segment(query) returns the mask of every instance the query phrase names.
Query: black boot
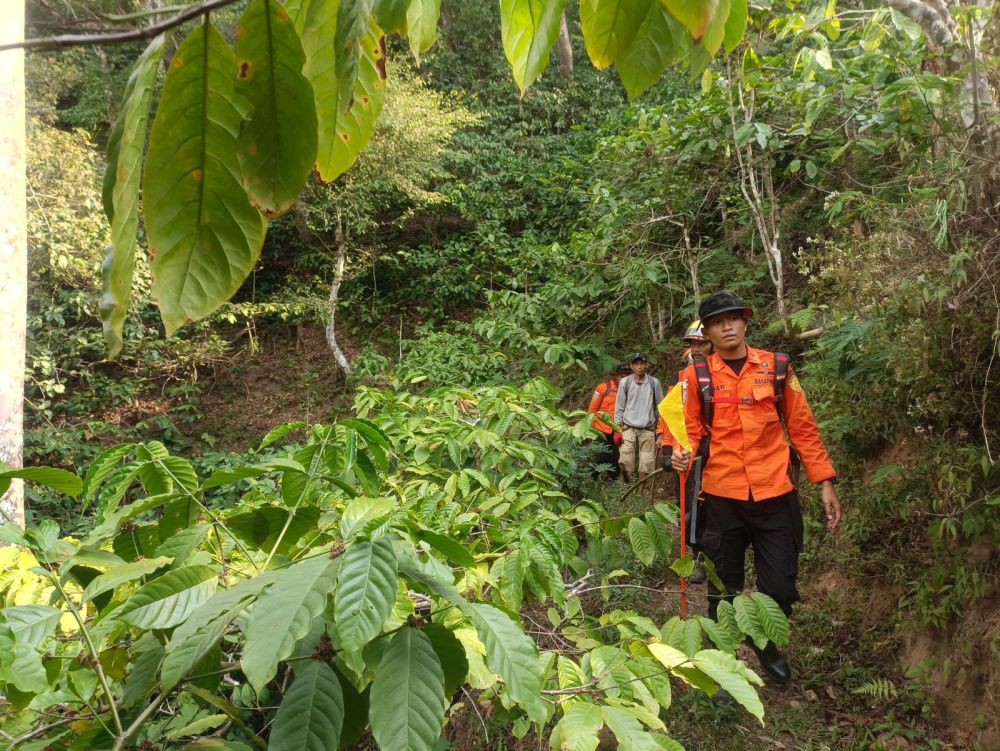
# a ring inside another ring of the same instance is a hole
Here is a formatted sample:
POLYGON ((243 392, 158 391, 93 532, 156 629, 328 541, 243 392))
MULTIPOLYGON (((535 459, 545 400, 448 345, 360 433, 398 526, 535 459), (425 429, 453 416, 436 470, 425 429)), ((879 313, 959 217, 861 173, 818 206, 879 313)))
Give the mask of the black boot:
POLYGON ((791 679, 791 669, 789 663, 773 642, 768 641, 764 649, 759 649, 752 639, 747 638, 746 642, 754 651, 757 655, 765 673, 780 684, 787 684, 791 679))

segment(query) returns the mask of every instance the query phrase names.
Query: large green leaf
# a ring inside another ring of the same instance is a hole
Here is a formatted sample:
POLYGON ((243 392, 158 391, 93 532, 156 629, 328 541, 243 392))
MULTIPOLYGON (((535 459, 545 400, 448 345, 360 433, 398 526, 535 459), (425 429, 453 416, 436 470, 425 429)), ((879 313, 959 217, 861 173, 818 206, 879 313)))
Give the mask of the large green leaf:
POLYGON ((465 648, 452 630, 441 624, 431 623, 424 627, 423 632, 430 640, 435 652, 438 656, 444 674, 445 690, 445 696, 452 696, 459 687, 464 684, 469 670, 469 666, 465 648))
POLYGON ((308 661, 298 670, 295 678, 282 700, 275 717, 268 744, 269 751, 329 751, 338 747, 344 719, 344 701, 340 682, 336 673, 327 663, 316 661, 308 661))
POLYGON ((320 168, 323 179, 332 180, 353 166, 360 154, 369 143, 384 104, 386 87, 386 54, 385 39, 380 29, 373 23, 363 40, 357 78, 355 82, 350 109, 338 114, 331 161, 327 173, 320 168))
POLYGON ((254 205, 269 217, 284 214, 294 205, 313 167, 317 146, 317 117, 312 87, 302 72, 305 55, 291 19, 278 0, 254 0, 240 18, 236 39, 237 93, 245 96, 253 108, 243 124, 236 144, 244 185, 254 205))
POLYGON ((163 691, 169 691, 201 661, 218 643, 226 629, 236 616, 243 610, 247 603, 243 600, 208 623, 195 630, 192 634, 180 638, 172 637, 161 671, 161 686, 163 691))
POLYGON ((45 486, 74 498, 80 495, 82 488, 82 481, 77 475, 65 470, 47 467, 31 467, 16 469, 9 469, 0 462, 0 468, 6 471, 0 471, 0 495, 5 494, 10 485, 11 478, 19 478, 37 484, 45 486))
POLYGON ((762 680, 731 655, 715 650, 703 650, 694 657, 694 666, 710 677, 724 689, 742 706, 763 724, 764 708, 751 682, 762 686, 762 680))
POLYGON ((257 600, 245 628, 246 641, 242 661, 244 671, 250 684, 259 692, 274 677, 279 662, 291 655, 296 642, 309 632, 312 622, 323 610, 328 594, 334 591, 339 559, 331 560, 324 556, 317 556, 292 565, 280 571, 273 585, 257 600))
POLYGON ((121 110, 109 137, 107 166, 104 178, 103 197, 105 211, 111 223, 111 244, 102 268, 103 288, 99 306, 110 359, 115 358, 121 350, 123 326, 131 295, 139 202, 140 175, 151 99, 164 47, 165 35, 160 35, 152 40, 135 64, 125 88, 121 110))
POLYGON ((717 0, 717 5, 715 13, 706 30, 701 40, 701 45, 708 54, 709 59, 715 55, 723 44, 727 22, 730 14, 731 0, 717 0))
POLYGON ((353 543, 344 554, 339 574, 334 610, 334 616, 340 648, 351 651, 360 649, 380 632, 383 624, 391 612, 395 601, 398 584, 397 560, 391 541, 384 537, 373 542, 361 541, 353 543))
POLYGON ((338 114, 346 112, 350 106, 358 74, 363 42, 366 36, 371 22, 372 0, 339 0, 337 15, 337 25, 334 43, 336 59, 335 64, 339 91, 338 114))
POLYGON ((136 590, 120 609, 116 610, 116 617, 134 626, 145 629, 168 628, 182 623, 192 612, 209 599, 216 586, 216 570, 209 566, 195 565, 170 571, 136 590))
POLYGON ((62 615, 62 611, 53 607, 41 605, 24 605, 10 607, 0 610, 0 616, 5 618, 18 643, 27 645, 33 648, 38 647, 46 637, 51 634, 62 615))
POLYGON ((530 718, 537 722, 544 721, 547 713, 541 692, 544 676, 541 669, 536 645, 510 617, 495 607, 483 604, 466 605, 465 610, 486 648, 486 660, 488 668, 503 678, 508 696, 526 709, 530 718))
POLYGON ((205 316, 231 297, 254 267, 265 237, 266 220, 250 202, 241 182, 236 149, 237 138, 248 104, 235 90, 235 57, 221 34, 210 23, 197 26, 180 45, 170 65, 152 130, 144 175, 144 207, 153 289, 168 336, 188 322, 205 316))
POLYGON ((188 618, 173 631, 170 638, 168 655, 164 662, 161 677, 162 690, 168 691, 179 682, 218 641, 228 624, 265 588, 273 583, 277 577, 274 571, 266 571, 231 588, 217 591, 203 604, 190 614, 188 618))
POLYGON ((575 701, 566 711, 563 717, 554 728, 551 738, 551 747, 563 751, 593 751, 598 747, 600 739, 599 734, 604 724, 603 714, 600 707, 585 701, 575 701))
MULTIPOLYGON (((140 653, 137 659, 132 660, 132 667, 124 683, 123 701, 126 708, 131 708, 137 705, 149 695, 155 685, 160 665, 165 653, 164 647, 157 643, 147 650, 140 653)), ((153 637, 153 632, 147 632, 148 636, 153 637)))
POLYGON ((436 39, 437 31, 437 26, 441 8, 441 0, 410 0, 407 10, 407 32, 411 50, 419 66, 420 55, 432 48, 436 39))
POLYGON ((722 651, 731 653, 736 651, 736 644, 732 638, 727 628, 712 620, 703 616, 695 616, 694 620, 696 620, 718 649, 722 651))
POLYGON ((772 598, 760 592, 753 592, 749 598, 756 604, 758 612, 758 618, 762 629, 767 638, 778 646, 782 646, 788 643, 790 635, 788 620, 778 603, 772 598))
POLYGON ((702 630, 697 620, 682 620, 677 616, 672 616, 661 629, 661 635, 664 642, 680 650, 691 657, 702 648, 702 630))
POLYGON ((306 53, 305 74, 313 86, 319 125, 319 134, 316 167, 322 180, 330 182, 352 166, 370 138, 384 102, 386 77, 384 36, 374 21, 366 24, 367 33, 361 37, 354 77, 351 89, 342 93, 343 63, 339 69, 334 45, 329 42, 338 34, 340 2, 310 3, 307 13, 302 42, 306 53), (344 110, 342 104, 350 104, 344 110))
POLYGON ((515 81, 522 93, 542 74, 549 64, 552 47, 559 33, 560 19, 566 4, 566 0, 501 0, 501 33, 505 54, 512 67, 515 81))
POLYGON ((642 726, 637 719, 631 716, 621 709, 609 706, 604 706, 602 711, 603 719, 618 741, 618 747, 632 751, 659 751, 659 746, 653 738, 642 726))
POLYGON ((648 13, 649 5, 657 0, 581 0, 580 7, 581 25, 588 54, 597 69, 605 69, 616 61, 627 50, 640 28, 648 13))
POLYGON ((373 11, 376 21, 386 34, 397 34, 405 36, 407 32, 407 17, 408 0, 374 0, 373 11))
POLYGON ((632 41, 618 59, 615 66, 630 99, 634 99, 659 80, 670 64, 677 58, 678 48, 683 42, 684 32, 658 2, 651 2, 646 16, 632 41))
POLYGON ((121 585, 152 573, 158 569, 168 565, 173 561, 173 557, 159 556, 153 558, 143 559, 113 567, 108 571, 94 578, 85 588, 82 599, 83 602, 91 601, 100 594, 114 589, 121 585))
POLYGON ((250 548, 270 553, 279 539, 279 535, 284 531, 277 549, 278 554, 284 554, 307 533, 315 530, 320 514, 319 509, 312 506, 300 506, 295 511, 277 506, 264 506, 246 513, 227 518, 225 522, 230 531, 250 548))
POLYGON ((724 29, 724 48, 727 54, 732 53, 742 40, 745 34, 748 18, 748 0, 731 0, 731 5, 724 29))
POLYGON ((656 546, 652 533, 643 520, 639 518, 633 518, 629 521, 628 528, 628 534, 631 545, 637 557, 644 565, 648 566, 656 559, 656 546))
POLYGON ((700 41, 705 34, 717 13, 720 0, 660 0, 670 14, 682 24, 696 41, 700 41))
POLYGON ((420 630, 406 626, 394 636, 377 667, 371 689, 369 714, 372 733, 380 748, 386 751, 432 751, 436 748, 444 722, 444 714, 447 707, 443 670, 430 641, 420 630))

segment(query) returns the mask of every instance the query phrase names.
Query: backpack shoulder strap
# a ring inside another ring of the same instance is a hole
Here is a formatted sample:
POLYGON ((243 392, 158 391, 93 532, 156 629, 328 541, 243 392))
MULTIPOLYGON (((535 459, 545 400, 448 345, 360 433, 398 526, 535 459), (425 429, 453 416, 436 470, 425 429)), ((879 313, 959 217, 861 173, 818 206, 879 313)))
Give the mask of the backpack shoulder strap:
POLYGON ((711 428, 714 416, 714 390, 710 370, 708 366, 707 361, 704 357, 696 356, 693 362, 694 367, 698 384, 698 395, 701 407, 703 423, 706 427, 711 428))
POLYGON ((784 402, 790 357, 789 359, 789 354, 774 352, 775 368, 774 393, 776 410, 783 425, 785 425, 785 406, 784 402))

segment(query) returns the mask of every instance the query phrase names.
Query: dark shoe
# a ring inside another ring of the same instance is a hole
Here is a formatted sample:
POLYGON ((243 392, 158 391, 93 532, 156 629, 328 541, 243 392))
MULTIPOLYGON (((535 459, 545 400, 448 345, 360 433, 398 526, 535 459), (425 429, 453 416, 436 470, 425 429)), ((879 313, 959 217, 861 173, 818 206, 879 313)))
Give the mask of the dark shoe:
POLYGON ((735 700, 729 692, 722 688, 719 688, 711 698, 713 703, 717 708, 722 710, 727 709, 735 709, 737 705, 735 700))
POLYGON ((699 585, 705 583, 706 579, 706 572, 704 566, 701 564, 697 564, 693 570, 691 575, 688 579, 689 584, 699 585))
POLYGON ((787 684, 791 679, 791 670, 790 665, 774 643, 769 641, 763 650, 759 649, 751 639, 747 639, 747 643, 757 655, 765 673, 780 684, 787 684))

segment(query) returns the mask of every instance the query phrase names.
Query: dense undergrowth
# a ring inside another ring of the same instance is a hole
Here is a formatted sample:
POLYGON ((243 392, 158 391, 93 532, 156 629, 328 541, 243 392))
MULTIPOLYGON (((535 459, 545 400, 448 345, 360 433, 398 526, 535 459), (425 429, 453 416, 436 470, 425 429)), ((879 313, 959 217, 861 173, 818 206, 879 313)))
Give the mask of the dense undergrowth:
MULTIPOLYGON (((967 129, 956 104, 959 77, 946 71, 917 26, 893 10, 804 2, 754 12, 750 46, 697 82, 671 74, 636 103, 628 103, 616 79, 592 69, 575 34, 577 66, 568 80, 552 72, 522 100, 508 77, 491 5, 460 1, 445 6, 444 40, 416 71, 395 54, 392 112, 356 169, 332 186, 313 185, 297 211, 274 224, 258 268, 234 303, 170 341, 160 336, 142 268, 122 359, 106 363, 97 315, 99 267, 107 237, 99 206, 100 145, 127 66, 137 51, 31 57, 31 314, 27 460, 82 473, 108 446, 125 441, 191 464, 190 490, 200 494, 214 472, 273 460, 274 448, 242 455, 256 439, 233 416, 220 420, 214 388, 253 361, 258 369, 298 375, 290 402, 310 424, 353 411, 380 426, 395 458, 369 478, 356 456, 326 478, 324 545, 344 535, 341 514, 352 492, 392 500, 392 510, 357 540, 388 539, 429 566, 449 558, 420 532, 446 535, 479 562, 462 590, 516 614, 526 597, 525 624, 542 623, 542 652, 559 651, 573 599, 564 592, 590 570, 598 583, 673 588, 668 542, 612 528, 606 538, 581 532, 575 551, 538 541, 529 520, 592 513, 601 518, 640 511, 592 480, 583 434, 556 409, 582 407, 593 384, 627 351, 648 350, 665 379, 678 365, 676 339, 694 314, 698 294, 725 285, 754 303, 752 344, 792 353, 837 465, 847 509, 843 536, 831 544, 813 528, 804 565, 812 591, 792 627, 810 647, 792 652, 794 667, 817 700, 763 691, 771 726, 738 731, 696 691, 675 697, 669 731, 688 748, 769 748, 769 738, 796 748, 943 747, 994 743, 1000 620, 996 605, 1000 428, 994 406, 1000 341, 998 179, 985 134, 967 129), (504 445, 521 475, 501 489, 507 467, 481 465, 491 446, 484 435, 472 454, 451 445, 472 418, 503 419, 480 409, 485 385, 502 415, 528 393, 544 402, 544 421, 521 446, 504 445), (338 245, 349 255, 337 308, 338 334, 355 370, 291 367, 306 333, 326 324, 338 245), (766 249, 744 190, 751 173, 774 188, 764 203, 782 253, 783 322, 766 249), (498 517, 513 514, 500 540, 466 525, 461 504, 498 517), (520 593, 503 574, 517 549, 520 593), (875 711, 879 724, 851 721, 875 711), (540 375, 556 385, 537 393, 540 375)), ((632 628, 662 631, 668 610, 640 626, 625 620, 661 606, 624 587, 608 587, 577 614, 610 649, 633 643, 632 628)), ((164 739, 208 713, 223 727, 264 731, 267 703, 239 688, 238 717, 194 693, 165 699, 172 713, 149 726, 164 739)), ((202 532, 259 506, 288 504, 273 476, 205 494, 205 509, 187 517, 202 532)), ((116 502, 80 510, 79 502, 40 487, 29 488, 29 521, 57 518, 62 532, 84 540, 120 500, 138 501, 139 485, 116 502)), ((244 537, 204 537, 195 566, 215 566, 212 576, 244 578, 265 546, 257 514, 244 537)), ((514 744, 535 738, 523 716, 478 694, 462 696, 450 729, 471 722, 514 744), (480 705, 499 713, 478 719, 480 705)), ((86 657, 45 672, 61 699, 104 701, 86 657)), ((152 637, 108 631, 109 655, 153 653, 152 637)), ((73 624, 47 613, 44 648, 73 644, 73 624)), ((995 86, 997 21, 991 16, 980 59, 995 86)), ((245 622, 221 625, 229 662, 237 661, 245 622)), ((246 425, 258 426, 257 377, 244 377, 246 425)), ((112 590, 121 606, 152 569, 112 590)), ((442 597, 406 574, 404 589, 442 597)), ((373 659, 351 666, 357 687, 373 659)), ((408 616, 401 594, 391 617, 408 616)), ((471 628, 432 614, 449 629, 471 628)), ((491 691, 482 668, 476 690, 491 691)), ((341 443, 352 431, 331 427, 341 443)))

